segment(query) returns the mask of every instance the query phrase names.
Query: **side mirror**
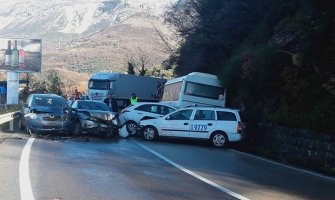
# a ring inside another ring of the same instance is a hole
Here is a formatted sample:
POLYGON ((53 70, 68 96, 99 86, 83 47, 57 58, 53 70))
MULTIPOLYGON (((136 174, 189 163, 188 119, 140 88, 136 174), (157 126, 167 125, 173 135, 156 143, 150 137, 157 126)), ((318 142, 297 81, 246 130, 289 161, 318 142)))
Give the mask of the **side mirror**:
POLYGON ((170 120, 170 115, 166 117, 165 120, 170 120))

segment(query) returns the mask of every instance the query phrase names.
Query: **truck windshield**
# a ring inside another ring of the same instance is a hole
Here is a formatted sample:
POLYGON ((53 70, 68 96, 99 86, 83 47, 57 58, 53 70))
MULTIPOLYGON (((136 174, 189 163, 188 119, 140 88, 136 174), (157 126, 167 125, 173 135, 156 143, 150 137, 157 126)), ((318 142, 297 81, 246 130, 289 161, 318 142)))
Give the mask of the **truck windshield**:
POLYGON ((89 89, 107 90, 108 88, 109 83, 108 81, 98 80, 90 80, 88 86, 89 89))

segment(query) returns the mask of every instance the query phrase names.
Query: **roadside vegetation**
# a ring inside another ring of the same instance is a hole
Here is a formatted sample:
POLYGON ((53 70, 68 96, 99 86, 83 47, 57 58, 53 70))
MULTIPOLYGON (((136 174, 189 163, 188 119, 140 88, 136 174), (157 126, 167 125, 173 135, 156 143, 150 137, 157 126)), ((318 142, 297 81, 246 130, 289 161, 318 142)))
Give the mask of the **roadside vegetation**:
POLYGON ((167 61, 175 70, 176 75, 183 75, 195 71, 218 74, 223 84, 227 88, 228 100, 228 106, 244 109, 249 122, 256 123, 261 122, 270 123, 293 128, 302 128, 320 132, 335 134, 335 34, 335 4, 329 0, 322 1, 312 0, 271 0, 267 1, 249 0, 183 0, 172 6, 166 14, 166 21, 176 32, 180 42, 180 46, 170 57, 167 61))

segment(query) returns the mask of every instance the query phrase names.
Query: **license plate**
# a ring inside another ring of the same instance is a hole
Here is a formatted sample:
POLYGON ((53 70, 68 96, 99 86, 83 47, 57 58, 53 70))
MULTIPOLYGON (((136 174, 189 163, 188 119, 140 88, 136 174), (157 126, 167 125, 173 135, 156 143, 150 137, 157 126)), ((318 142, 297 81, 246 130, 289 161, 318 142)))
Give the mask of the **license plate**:
POLYGON ((48 121, 43 123, 47 126, 57 126, 57 123, 50 121, 48 121))

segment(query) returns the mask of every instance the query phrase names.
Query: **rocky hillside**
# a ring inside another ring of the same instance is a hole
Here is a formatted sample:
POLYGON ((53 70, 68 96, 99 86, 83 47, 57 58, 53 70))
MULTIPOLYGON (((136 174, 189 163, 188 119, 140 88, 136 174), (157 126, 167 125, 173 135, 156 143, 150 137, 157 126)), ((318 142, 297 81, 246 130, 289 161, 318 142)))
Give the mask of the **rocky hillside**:
POLYGON ((176 0, 173 0, 108 0, 60 0, 56 1, 50 0, 13 0, 1 2, 0 8, 0 35, 12 35, 32 37, 30 36, 41 37, 51 39, 53 38, 57 40, 63 34, 67 34, 88 35, 122 23, 135 15, 142 13, 158 18, 160 18, 166 7, 176 0))
MULTIPOLYGON (((43 38, 43 65, 42 70, 53 69, 61 69, 63 75, 66 75, 65 71, 79 72, 89 74, 99 71, 114 71, 125 72, 128 59, 138 63, 140 57, 146 57, 147 61, 147 67, 160 67, 160 65, 168 56, 161 38, 163 36, 167 41, 172 41, 171 31, 163 24, 163 15, 167 7, 177 0, 75 0, 61 0, 57 1, 47 0, 12 0, 2 2, 0 6, 0 33, 1 37, 12 37, 43 38)), ((66 79, 71 79, 71 77, 62 77, 66 79)))
POLYGON ((74 38, 69 41, 59 41, 59 42, 47 45, 44 52, 43 66, 46 68, 64 68, 73 71, 91 73, 99 71, 117 71, 121 72, 126 70, 127 61, 131 60, 135 62, 139 62, 141 56, 145 56, 147 59, 147 67, 160 67, 163 60, 165 60, 168 56, 168 52, 165 51, 165 46, 160 37, 162 33, 167 40, 171 37, 166 27, 162 26, 162 23, 158 21, 151 16, 147 15, 136 15, 120 24, 112 27, 100 32, 87 37, 82 37, 74 38))

